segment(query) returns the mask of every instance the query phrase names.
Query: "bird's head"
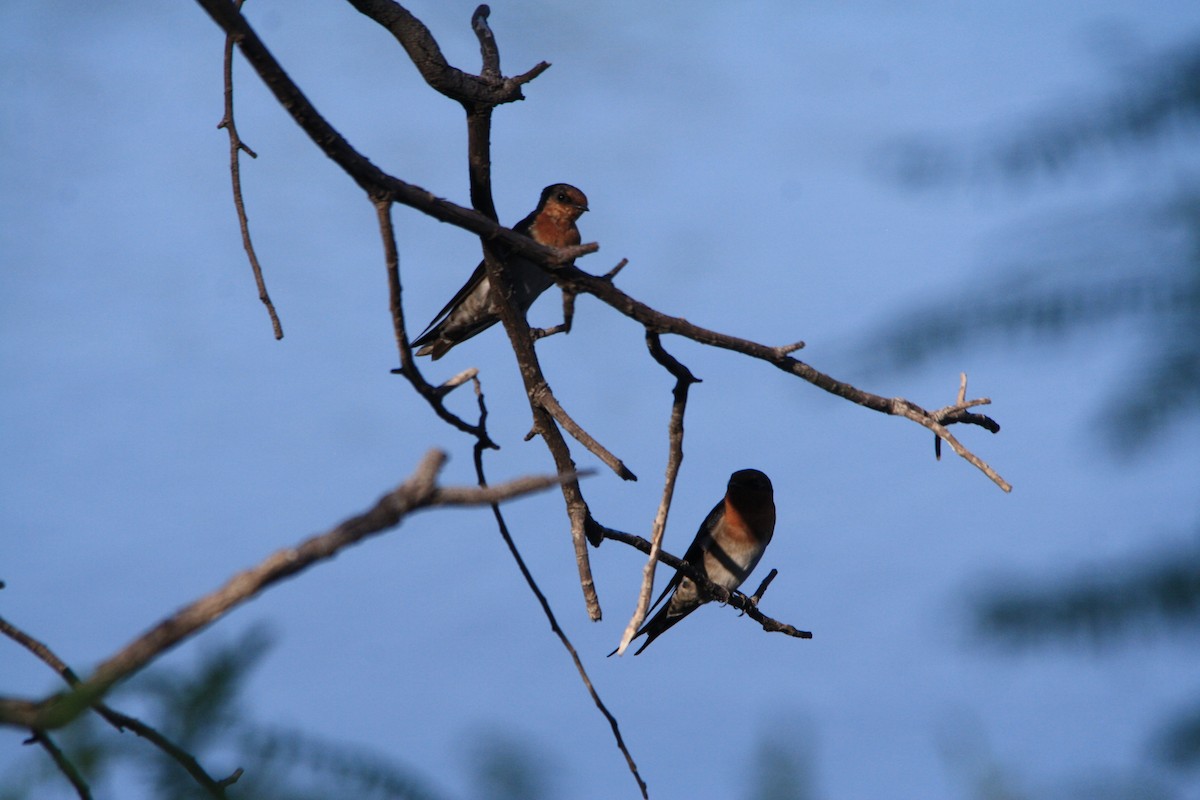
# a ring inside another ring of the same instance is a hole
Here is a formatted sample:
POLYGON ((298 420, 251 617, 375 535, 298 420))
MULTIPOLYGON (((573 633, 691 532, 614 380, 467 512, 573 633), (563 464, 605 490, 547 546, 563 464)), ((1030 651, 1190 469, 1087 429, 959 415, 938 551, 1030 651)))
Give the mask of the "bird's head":
POLYGON ((549 185, 543 190, 540 206, 557 216, 561 215, 574 220, 588 210, 588 201, 586 195, 576 187, 563 183, 549 185))
POLYGON ((773 487, 769 477, 764 473, 756 469, 743 469, 732 473, 728 485, 728 489, 740 493, 758 492, 773 493, 773 487))

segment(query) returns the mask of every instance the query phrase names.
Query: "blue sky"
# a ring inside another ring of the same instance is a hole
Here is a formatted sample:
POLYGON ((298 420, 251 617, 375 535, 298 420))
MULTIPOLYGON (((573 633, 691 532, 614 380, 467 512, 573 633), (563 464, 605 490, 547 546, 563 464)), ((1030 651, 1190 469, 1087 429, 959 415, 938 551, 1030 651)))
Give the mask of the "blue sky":
MULTIPOLYGON (((1095 440, 1092 415, 1137 347, 1137 330, 1120 329, 1035 351, 1003 347, 961 351, 914 373, 870 374, 850 356, 857 338, 909 305, 1077 243, 1049 224, 1088 205, 1153 195, 1171 171, 1113 167, 1027 187, 905 193, 880 174, 879 153, 900 138, 925 134, 973 140, 1104 93, 1122 74, 1122 58, 1182 43, 1200 27, 1200 6, 1179 2, 920 4, 601 5, 494 4, 492 20, 507 74, 546 60, 555 65, 494 118, 493 175, 498 211, 510 225, 530 210, 544 184, 572 182, 591 200, 580 229, 602 249, 579 264, 597 274, 628 257, 620 287, 655 308, 771 345, 805 339, 808 364, 873 391, 935 407, 952 401, 963 369, 1005 430, 956 432, 1017 488, 1007 496, 958 458, 934 462, 924 429, 852 406, 764 365, 669 338, 664 345, 702 378, 688 406, 686 453, 665 546, 681 554, 733 469, 757 466, 775 480, 780 523, 760 570, 780 569, 763 611, 814 632, 811 642, 764 634, 729 609, 704 608, 638 658, 606 659, 633 608, 642 556, 609 542, 592 555, 605 620, 585 620, 560 497, 524 499, 507 510, 517 541, 615 716, 655 798, 744 794, 757 741, 767 736, 810 753, 820 797, 970 797, 974 763, 995 763, 1015 786, 1041 796, 1065 796, 1082 776, 1147 774, 1146 736, 1169 709, 1195 695, 1195 643, 1153 639, 1109 652, 1062 648, 1008 656, 971 639, 967 599, 984 581, 1014 574, 1056 578, 1187 537, 1195 515, 1194 425, 1137 463, 1113 461, 1095 440)), ((293 125, 242 64, 237 71, 238 129, 260 158, 242 161, 249 221, 287 337, 276 343, 253 287, 230 202, 221 92, 221 34, 197 6, 44 2, 1 9, 0 346, 3 460, 0 470, 0 611, 84 672, 155 621, 278 548, 330 527, 401 481, 431 446, 451 452, 446 482, 473 483, 469 441, 437 421, 396 376, 382 258, 371 204, 293 125)), ((483 511, 431 512, 268 593, 164 660, 189 664, 203 646, 265 621, 279 638, 251 686, 255 718, 367 746, 424 770, 444 791, 462 797, 471 737, 501 727, 549 756, 562 797, 636 796, 611 738, 483 511)), ((251 3, 247 13, 260 35, 329 121, 384 170, 466 205, 465 132, 459 107, 426 88, 392 37, 342 3, 251 3)), ((671 380, 646 354, 639 326, 583 297, 573 333, 538 345, 550 383, 569 412, 642 477, 630 485, 601 470, 583 488, 597 518, 616 529, 647 532, 660 494, 671 380)), ((433 381, 479 365, 500 452, 488 458, 493 481, 552 468, 540 442, 523 443, 530 416, 503 335, 494 329, 426 370, 433 381)), ((431 318, 479 260, 476 239, 400 208, 395 213, 407 312, 416 326, 431 318)), ((468 3, 413 5, 455 65, 478 66, 468 3)), ((57 687, 49 672, 17 647, 0 645, 1 692, 34 696, 57 687)), ((38 756, 0 731, 0 771, 38 756)), ((558 296, 547 293, 530 318, 553 323, 558 296)), ((1200 797, 1182 782, 1170 796, 1200 797)))

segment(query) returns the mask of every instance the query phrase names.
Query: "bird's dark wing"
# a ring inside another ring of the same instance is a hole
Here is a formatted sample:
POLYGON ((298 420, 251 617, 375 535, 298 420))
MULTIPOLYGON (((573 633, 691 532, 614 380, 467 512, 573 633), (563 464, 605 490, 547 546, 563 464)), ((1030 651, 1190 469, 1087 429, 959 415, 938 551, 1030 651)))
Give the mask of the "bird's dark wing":
MULTIPOLYGON (((703 572, 704 568, 703 554, 711 531, 720 519, 724 512, 724 500, 718 502, 706 517, 699 529, 697 534, 682 558, 694 568, 703 572)), ((648 611, 652 611, 659 606, 668 595, 676 589, 684 576, 682 572, 677 571, 648 611)))
POLYGON ((418 338, 411 343, 415 348, 430 343, 438 337, 435 327, 444 320, 452 310, 474 291, 486 276, 485 264, 481 261, 468 280, 434 318, 418 338))
POLYGON ((511 228, 514 232, 531 238, 530 233, 532 226, 538 215, 542 209, 540 202, 538 208, 536 208, 511 228))
MULTIPOLYGON (((486 276, 486 266, 482 260, 467 281, 447 304, 437 314, 418 338, 411 343, 415 348, 431 343, 438 338, 439 333, 435 329, 449 314, 456 307, 475 290, 486 276)), ((525 236, 530 236, 530 230, 540 210, 540 206, 514 225, 513 231, 525 236)), ((479 330, 488 327, 493 323, 489 323, 479 330)), ((471 335, 480 332, 476 329, 471 335)), ((471 337, 464 335, 463 340, 471 337)))

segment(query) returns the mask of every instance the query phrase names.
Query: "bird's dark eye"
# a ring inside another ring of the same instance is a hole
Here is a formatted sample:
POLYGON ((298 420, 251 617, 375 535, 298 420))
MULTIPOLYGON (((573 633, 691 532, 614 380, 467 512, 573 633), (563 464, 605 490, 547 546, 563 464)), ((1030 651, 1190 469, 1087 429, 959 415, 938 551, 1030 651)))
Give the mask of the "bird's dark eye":
POLYGON ((560 202, 567 202, 567 197, 564 192, 560 192, 556 195, 556 199, 560 202))

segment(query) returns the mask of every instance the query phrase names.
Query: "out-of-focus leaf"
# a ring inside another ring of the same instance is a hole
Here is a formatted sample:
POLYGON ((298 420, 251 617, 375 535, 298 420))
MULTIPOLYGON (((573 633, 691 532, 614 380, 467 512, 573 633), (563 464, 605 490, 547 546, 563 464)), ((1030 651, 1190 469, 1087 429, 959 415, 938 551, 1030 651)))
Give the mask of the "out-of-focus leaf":
POLYGON ((977 627, 984 635, 1013 646, 1025 646, 1053 641, 1087 640, 1099 644, 1119 641, 1132 633, 1156 632, 1200 624, 1200 546, 1186 552, 1168 552, 1133 563, 1111 564, 1068 580, 1054 580, 1047 586, 993 587, 976 603, 977 627))

